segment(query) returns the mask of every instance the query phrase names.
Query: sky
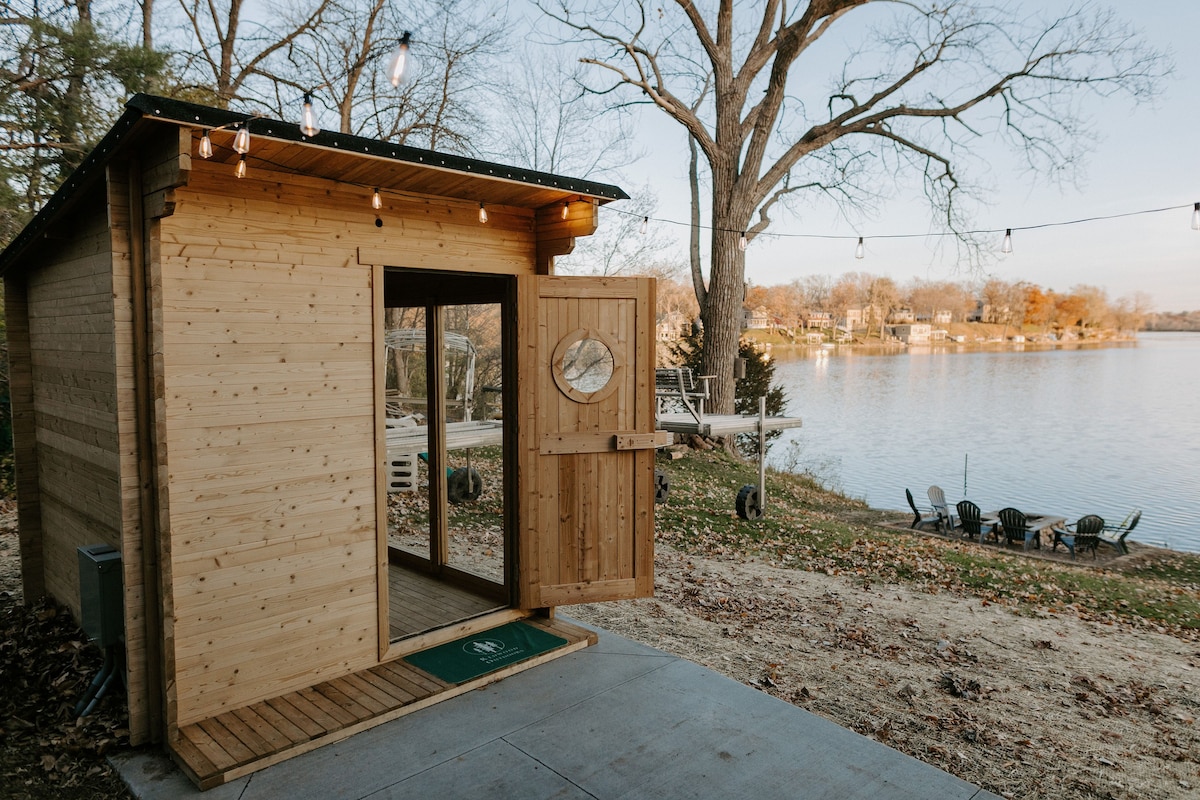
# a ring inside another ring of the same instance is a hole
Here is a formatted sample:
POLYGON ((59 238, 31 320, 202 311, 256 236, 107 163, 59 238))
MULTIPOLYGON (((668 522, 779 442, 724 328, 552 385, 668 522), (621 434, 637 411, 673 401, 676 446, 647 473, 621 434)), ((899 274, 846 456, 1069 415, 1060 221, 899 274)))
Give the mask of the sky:
MULTIPOLYGON (((1080 284, 1104 288, 1112 300, 1139 292, 1149 295, 1154 311, 1200 310, 1200 232, 1190 229, 1192 205, 1200 199, 1200 46, 1200 3, 1190 0, 1113 0, 1106 5, 1140 29, 1150 45, 1171 52, 1176 72, 1162 82, 1160 95, 1151 103, 1138 105, 1123 96, 1089 103, 1098 138, 1086 162, 1085 179, 1077 186, 1049 185, 1025 174, 1008 151, 997 147, 988 179, 995 187, 973 218, 975 229, 1015 228, 1183 205, 1184 210, 1015 233, 1012 254, 1000 255, 1001 234, 996 234, 995 251, 979 272, 958 264, 954 248, 935 238, 872 241, 871 234, 923 234, 931 230, 930 215, 918 185, 892 194, 870 217, 849 222, 827 205, 779 216, 769 232, 867 237, 865 259, 854 259, 855 241, 760 237, 747 250, 746 280, 758 285, 779 285, 811 274, 837 275, 854 270, 889 276, 901 284, 915 277, 932 280, 971 280, 995 277, 1011 281, 1024 280, 1063 293, 1080 284)), ((649 183, 659 196, 655 219, 685 222, 689 217, 686 146, 680 127, 660 112, 649 108, 637 125, 638 143, 648 143, 644 158, 623 170, 626 189, 649 183)), ((657 222, 678 239, 680 254, 686 253, 686 227, 657 222)), ((1048 0, 1043 6, 1067 5, 1059 0, 1048 0)))

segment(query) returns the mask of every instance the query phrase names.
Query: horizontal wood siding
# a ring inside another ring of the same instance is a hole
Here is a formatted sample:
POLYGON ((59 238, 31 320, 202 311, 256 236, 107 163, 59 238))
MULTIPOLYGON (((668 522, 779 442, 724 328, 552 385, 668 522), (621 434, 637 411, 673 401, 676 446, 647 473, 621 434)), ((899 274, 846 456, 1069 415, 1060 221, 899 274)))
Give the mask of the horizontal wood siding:
POLYGON ((29 346, 37 459, 39 510, 46 591, 80 615, 77 547, 102 543, 121 550, 123 517, 120 471, 121 454, 116 394, 117 378, 115 324, 129 322, 126 310, 114 307, 112 242, 103 202, 81 202, 61 228, 72 232, 71 240, 49 240, 40 253, 37 269, 31 270, 27 285, 29 346))
MULTIPOLYGON (((368 667, 378 658, 377 495, 375 340, 372 267, 358 263, 357 248, 364 236, 377 236, 369 193, 280 176, 254 170, 242 181, 208 163, 194 163, 190 186, 176 190, 176 214, 161 221, 156 345, 161 351, 161 436, 165 437, 165 463, 160 449, 160 491, 169 545, 168 723, 176 728, 368 667)), ((387 233, 393 236, 409 227, 396 224, 387 233)))

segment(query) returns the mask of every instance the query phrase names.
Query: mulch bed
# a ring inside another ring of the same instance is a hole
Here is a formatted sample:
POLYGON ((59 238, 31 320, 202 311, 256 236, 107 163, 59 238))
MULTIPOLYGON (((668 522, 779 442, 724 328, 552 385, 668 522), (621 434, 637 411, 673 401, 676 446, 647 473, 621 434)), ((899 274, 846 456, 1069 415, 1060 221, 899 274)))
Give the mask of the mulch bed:
POLYGON ((73 713, 75 705, 101 667, 103 658, 98 648, 90 644, 67 611, 48 600, 26 607, 8 591, 0 592, 0 796, 17 800, 93 800, 131 797, 122 782, 105 760, 105 754, 128 744, 129 733, 123 692, 118 687, 102 699, 90 716, 78 720, 73 713))

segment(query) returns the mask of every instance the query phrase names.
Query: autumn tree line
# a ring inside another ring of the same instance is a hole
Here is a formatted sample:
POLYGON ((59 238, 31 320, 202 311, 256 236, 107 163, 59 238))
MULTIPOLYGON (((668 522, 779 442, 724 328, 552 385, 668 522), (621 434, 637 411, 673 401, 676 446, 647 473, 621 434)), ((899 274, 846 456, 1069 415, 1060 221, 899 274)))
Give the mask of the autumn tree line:
MULTIPOLYGON (((933 320, 938 312, 949 312, 951 322, 975 321, 1004 325, 1017 329, 1028 327, 1040 333, 1072 333, 1084 338, 1101 332, 1128 333, 1145 328, 1150 306, 1150 296, 1140 293, 1111 300, 1104 288, 1081 284, 1061 292, 1024 281, 1006 281, 994 278, 982 282, 914 279, 905 283, 864 272, 848 272, 838 276, 811 274, 781 285, 747 285, 743 307, 749 310, 765 308, 774 325, 799 331, 815 311, 827 313, 835 325, 844 320, 848 309, 877 309, 874 315, 868 314, 862 325, 876 325, 875 333, 901 310, 911 311, 917 319, 933 320)), ((660 279, 660 313, 695 314, 694 299, 690 306, 688 288, 668 279, 660 279)))

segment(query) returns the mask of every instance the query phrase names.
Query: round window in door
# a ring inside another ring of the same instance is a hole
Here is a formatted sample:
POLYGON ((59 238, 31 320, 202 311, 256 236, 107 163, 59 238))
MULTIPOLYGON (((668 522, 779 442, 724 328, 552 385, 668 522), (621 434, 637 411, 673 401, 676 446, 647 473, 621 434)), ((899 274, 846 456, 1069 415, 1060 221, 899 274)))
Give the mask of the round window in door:
POLYGON ((559 390, 575 401, 583 403, 595 403, 605 398, 618 388, 623 365, 618 348, 614 347, 603 334, 593 330, 577 329, 563 338, 555 348, 552 358, 552 373, 559 390))

